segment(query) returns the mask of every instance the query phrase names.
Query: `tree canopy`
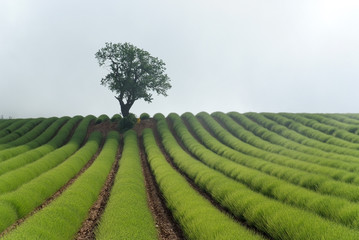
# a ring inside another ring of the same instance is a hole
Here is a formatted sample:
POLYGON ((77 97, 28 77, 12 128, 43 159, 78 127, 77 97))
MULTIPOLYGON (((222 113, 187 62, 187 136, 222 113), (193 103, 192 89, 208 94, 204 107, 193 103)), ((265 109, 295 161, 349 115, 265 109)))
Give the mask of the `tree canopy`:
POLYGON ((166 91, 171 88, 170 79, 165 72, 165 64, 162 60, 152 56, 146 51, 135 46, 129 43, 105 43, 105 47, 100 49, 95 55, 99 65, 107 67, 110 71, 105 77, 101 79, 101 84, 108 87, 112 91, 116 93, 115 97, 120 103, 122 115, 125 117, 128 116, 130 109, 136 100, 141 99, 148 102, 152 102, 153 98, 152 93, 155 92, 162 95, 167 96, 166 91))

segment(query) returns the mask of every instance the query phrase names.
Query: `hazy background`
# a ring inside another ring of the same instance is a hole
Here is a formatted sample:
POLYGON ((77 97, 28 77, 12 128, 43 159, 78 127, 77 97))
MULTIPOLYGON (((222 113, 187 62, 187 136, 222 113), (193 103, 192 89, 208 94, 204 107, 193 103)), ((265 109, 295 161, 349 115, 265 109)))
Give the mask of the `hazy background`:
POLYGON ((15 117, 28 117, 100 114, 104 113, 110 116, 120 111, 119 105, 112 92, 99 84, 107 70, 99 67, 94 55, 107 42, 130 42, 166 62, 167 72, 172 81, 172 89, 168 91, 168 97, 156 96, 150 105, 142 100, 135 102, 131 112, 138 114, 146 112, 152 115, 157 112, 168 113, 228 111, 311 112, 359 112, 359 0, 303 0, 299 1, 267 0, 186 0, 176 1, 162 0, 100 1, 70 0, 56 1, 34 0, 0 0, 0 115, 15 117))

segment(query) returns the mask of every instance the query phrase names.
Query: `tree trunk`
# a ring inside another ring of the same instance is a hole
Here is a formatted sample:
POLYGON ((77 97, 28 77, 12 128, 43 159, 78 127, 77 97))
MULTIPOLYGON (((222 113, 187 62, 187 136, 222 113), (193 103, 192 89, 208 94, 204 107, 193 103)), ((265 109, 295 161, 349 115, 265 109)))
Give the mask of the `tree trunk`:
POLYGON ((129 115, 130 105, 129 107, 126 103, 126 105, 121 106, 121 112, 123 117, 127 117, 129 115))
POLYGON ((121 96, 117 97, 115 95, 115 98, 119 101, 121 109, 121 112, 123 117, 127 117, 128 116, 130 112, 129 111, 132 106, 134 102, 128 102, 125 104, 123 100, 122 101, 121 96))

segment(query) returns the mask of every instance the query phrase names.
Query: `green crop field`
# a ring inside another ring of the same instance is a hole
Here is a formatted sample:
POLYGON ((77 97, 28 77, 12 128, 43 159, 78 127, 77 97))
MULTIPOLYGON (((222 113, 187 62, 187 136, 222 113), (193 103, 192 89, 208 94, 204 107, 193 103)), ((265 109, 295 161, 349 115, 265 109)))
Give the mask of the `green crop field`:
POLYGON ((359 114, 320 114, 215 112, 210 114, 202 112, 195 115, 191 113, 165 115, 158 113, 148 119, 138 120, 134 128, 123 133, 116 130, 120 116, 85 116, 26 119, 0 119, 0 239, 127 239, 131 240, 150 239, 258 239, 317 240, 359 239, 359 114))

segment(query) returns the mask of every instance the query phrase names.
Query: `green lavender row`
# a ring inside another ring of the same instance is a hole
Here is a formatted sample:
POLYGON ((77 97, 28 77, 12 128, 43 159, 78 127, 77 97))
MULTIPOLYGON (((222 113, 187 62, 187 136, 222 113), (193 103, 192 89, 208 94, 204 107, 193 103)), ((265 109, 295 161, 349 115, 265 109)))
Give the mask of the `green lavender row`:
POLYGON ((26 133, 20 137, 13 141, 4 143, 0 145, 0 150, 18 146, 21 145, 26 144, 32 141, 36 138, 48 128, 51 124, 57 120, 56 116, 52 118, 47 118, 45 119, 40 123, 36 126, 32 128, 26 133))
POLYGON ((301 143, 308 146, 314 147, 330 153, 331 152, 343 155, 347 155, 357 157, 359 157, 359 153, 357 150, 326 143, 325 141, 330 141, 327 137, 329 135, 322 134, 320 132, 304 126, 297 122, 287 118, 281 116, 276 114, 267 113, 265 114, 251 113, 247 115, 254 117, 256 119, 261 118, 263 119, 262 123, 270 123, 270 125, 264 125, 265 127, 269 127, 268 129, 275 131, 281 126, 286 126, 286 130, 280 132, 280 134, 290 139, 301 143), (272 124, 277 125, 271 129, 272 124), (289 133, 288 135, 285 133, 289 133))
POLYGON ((110 120, 110 118, 105 114, 100 115, 98 118, 97 118, 95 123, 98 124, 99 124, 108 120, 110 120))
MULTIPOLYGON (((358 128, 358 126, 355 126, 341 123, 327 117, 323 116, 323 114, 299 114, 281 113, 280 115, 287 118, 294 120, 306 126, 319 131, 326 134, 349 142, 359 144, 359 136, 350 131, 356 131, 358 128)), ((340 141, 338 143, 339 146, 346 146, 346 142, 340 141)), ((334 139, 329 139, 328 143, 334 139)), ((354 148, 358 146, 352 145, 354 148)))
POLYGON ((345 115, 352 119, 359 120, 359 114, 355 113, 355 114, 350 113, 349 115, 349 113, 345 115))
MULTIPOLYGON (((261 138, 246 129, 240 125, 227 115, 219 112, 211 113, 211 115, 224 125, 227 130, 237 138, 244 142, 263 150, 270 152, 275 153, 289 157, 293 159, 296 159, 307 162, 338 169, 342 169, 351 172, 359 172, 359 164, 345 162, 343 161, 338 161, 338 159, 333 159, 311 154, 306 152, 304 148, 300 148, 296 145, 291 145, 289 144, 285 147, 279 144, 281 140, 280 137, 276 137, 274 133, 268 133, 268 130, 264 130, 261 128, 249 127, 251 129, 259 135, 263 137, 264 139, 261 138), (256 129, 260 130, 260 132, 255 130, 256 129)), ((244 125, 249 126, 249 124, 245 124, 245 121, 241 120, 244 125)), ((343 180, 347 182, 351 182, 349 177, 348 180, 343 180)), ((339 173, 338 176, 342 176, 339 173)), ((335 176, 334 179, 338 179, 335 176)), ((341 179, 345 179, 344 177, 341 179)))
POLYGON ((15 122, 13 121, 18 121, 18 119, 0 119, 0 135, 2 134, 4 133, 2 133, 4 129, 5 129, 13 123, 15 122))
POLYGON ((84 140, 87 133, 87 129, 89 124, 94 118, 94 116, 90 115, 83 119, 79 125, 76 129, 70 141, 65 145, 55 150, 41 158, 36 161, 16 169, 12 171, 7 172, 0 176, 0 194, 15 190, 16 188, 45 172, 61 163, 74 153, 80 146, 84 140))
POLYGON ((346 148, 351 148, 355 149, 358 148, 358 144, 352 143, 336 137, 331 134, 335 132, 331 129, 328 134, 324 130, 325 125, 317 123, 313 126, 307 126, 308 122, 313 120, 300 116, 300 114, 296 114, 298 118, 294 119, 290 118, 287 114, 282 114, 262 113, 263 116, 274 121, 279 121, 278 124, 281 122, 286 122, 287 127, 292 130, 312 140, 316 140, 320 142, 325 143, 329 145, 333 145, 346 148), (321 129, 315 129, 319 127, 321 129))
POLYGON ((31 119, 13 119, 15 120, 11 121, 11 124, 4 129, 3 128, 0 132, 0 139, 7 135, 12 133, 14 131, 18 129, 24 124, 30 120, 31 119))
MULTIPOLYGON (((65 134, 70 134, 71 129, 75 126, 76 123, 83 118, 79 116, 72 118, 64 127, 63 125, 69 120, 69 117, 65 117, 61 118, 56 121, 45 130, 42 134, 32 141, 24 145, 2 150, 0 152, 0 163, 8 159, 26 152, 32 149, 37 148, 46 143, 52 138, 54 139, 49 143, 51 144, 45 145, 50 149, 54 149, 57 147, 62 145, 66 139, 67 135, 65 134), (54 136, 57 131, 59 131, 55 138, 54 136), (63 127, 59 130, 62 125, 63 127)), ((37 149, 36 152, 42 152, 41 150, 37 149)))
MULTIPOLYGON (((218 210, 211 203, 190 187, 186 180, 176 171, 175 171, 165 159, 157 144, 151 129, 145 129, 143 133, 144 143, 150 166, 162 193, 166 201, 167 206, 172 213, 175 219, 181 227, 186 239, 201 239, 205 240, 210 239, 226 239, 230 240, 235 239, 263 239, 260 236, 253 233, 234 221, 229 217, 218 210)), ((163 135, 163 142, 167 142, 167 137, 163 135)))
MULTIPOLYGON (((262 194, 280 201, 312 212, 336 222, 355 228, 359 228, 359 205, 340 198, 324 195, 318 193, 289 183, 283 180, 277 178, 235 163, 212 152, 198 142, 189 132, 186 127, 178 116, 172 114, 168 117, 173 121, 175 131, 183 141, 182 141, 189 151, 208 166, 223 173, 223 174, 244 184, 253 190, 262 194), (343 211, 345 209, 348 211, 343 211)), ((229 151, 214 138, 210 136, 206 130, 201 127, 199 123, 192 114, 186 113, 182 115, 188 122, 191 127, 202 142, 210 149, 220 153, 229 151)), ((251 162, 257 160, 249 158, 247 161, 251 162)), ((295 175, 295 170, 291 172, 295 175)))
MULTIPOLYGON (((75 117, 68 121, 62 118, 57 121, 46 130, 40 137, 43 139, 49 139, 58 131, 55 137, 52 138, 50 142, 30 150, 28 148, 29 145, 20 146, 13 148, 4 150, 0 152, 0 157, 3 157, 3 161, 0 161, 0 178, 1 180, 1 175, 5 173, 26 165, 33 162, 50 153, 62 145, 70 135, 71 131, 75 126, 83 117, 75 117), (62 124, 67 121, 65 125, 62 124), (60 129, 58 128, 63 125, 60 129)), ((30 143, 35 145, 35 142, 30 143)))
POLYGON ((163 143, 176 164, 187 175, 194 180, 196 184, 207 192, 224 207, 230 210, 235 216, 245 219, 249 224, 266 233, 274 239, 289 239, 291 240, 304 239, 308 240, 313 239, 357 239, 359 236, 359 232, 324 219, 315 214, 295 208, 271 199, 260 194, 254 192, 238 182, 204 165, 182 150, 170 132, 164 119, 156 115, 158 122, 158 128, 163 139, 163 143))
POLYGON ((303 119, 299 117, 295 120, 294 120, 283 115, 270 113, 263 113, 262 115, 266 117, 275 121, 277 118, 280 122, 289 120, 291 122, 288 128, 293 130, 304 136, 314 140, 316 140, 324 144, 329 145, 336 148, 341 152, 335 151, 342 154, 345 153, 345 149, 355 149, 355 150, 359 149, 359 144, 350 142, 336 137, 331 135, 315 129, 316 128, 306 126, 303 119))
POLYGON ((27 133, 43 121, 44 121, 44 118, 36 118, 38 119, 33 119, 26 121, 26 123, 20 127, 20 128, 9 134, 1 138, 0 139, 0 144, 11 144, 11 142, 16 140, 18 139, 27 133))
MULTIPOLYGON (((260 171, 297 185, 316 191, 320 193, 340 197, 355 202, 359 201, 359 186, 349 184, 342 182, 335 181, 327 177, 279 165, 268 162, 261 159, 240 153, 220 143, 218 140, 214 138, 197 122, 196 128, 193 130, 198 134, 201 139, 201 141, 205 143, 207 147, 233 161, 240 164, 260 171)), ((170 114, 169 117, 175 123, 175 129, 180 128, 186 130, 181 120, 177 114, 170 114)), ((191 122, 192 126, 195 123, 191 122)), ((187 138, 190 137, 187 133, 187 138)))
POLYGON ((32 211, 38 206, 42 204, 46 199, 50 197, 80 171, 83 166, 87 163, 96 152, 99 146, 102 136, 98 131, 91 134, 91 135, 85 145, 65 161, 57 166, 26 183, 22 185, 14 191, 6 193, 0 196, 0 232, 16 221, 16 220, 25 216, 32 211))
POLYGON ((305 153, 330 159, 339 160, 350 163, 358 163, 358 159, 357 157, 339 154, 332 152, 327 152, 314 146, 311 146, 304 143, 307 143, 308 138, 301 137, 298 133, 287 129, 288 128, 266 118, 259 114, 252 113, 244 114, 240 114, 235 112, 231 112, 227 114, 246 129, 250 131, 257 136, 265 140, 270 142, 284 147, 290 149, 305 153), (295 140, 299 135, 300 139, 300 141, 295 141, 295 140))
POLYGON ((47 206, 35 214, 30 217, 22 224, 3 238, 5 239, 17 239, 21 240, 26 239, 62 239, 73 239, 75 235, 81 226, 82 222, 86 219, 89 210, 93 204, 97 199, 115 160, 119 142, 119 134, 116 132, 110 132, 107 137, 105 144, 100 154, 89 168, 67 189, 57 198, 47 206))
MULTIPOLYGON (((327 116, 337 121, 336 124, 338 124, 338 122, 344 124, 355 125, 355 128, 344 128, 347 129, 349 132, 354 133, 359 133, 357 132, 359 129, 359 120, 355 120, 355 119, 349 117, 349 114, 324 114, 324 116, 327 116)), ((329 125, 331 125, 330 123, 329 125)))
POLYGON ((326 125, 327 126, 334 127, 337 129, 342 129, 355 135, 358 133, 359 129, 359 121, 357 120, 352 119, 348 118, 345 114, 307 114, 303 113, 302 116, 309 119, 314 120, 321 123, 326 125))
MULTIPOLYGON (((216 121, 207 113, 200 113, 196 116, 203 121, 213 133, 217 139, 227 146, 235 150, 243 153, 252 156, 277 164, 313 173, 324 175, 343 182, 352 183, 359 185, 359 177, 358 173, 353 173, 349 171, 320 165, 318 162, 318 157, 312 160, 311 156, 304 156, 304 161, 299 160, 304 153, 301 153, 285 149, 284 150, 279 146, 272 146, 272 144, 263 141, 257 145, 261 146, 265 144, 264 150, 241 141, 228 132, 216 121), (291 156, 295 157, 295 159, 284 155, 284 152, 289 152, 291 156), (268 148, 274 149, 275 153, 265 150, 268 148)), ((185 113, 184 118, 193 118, 193 115, 185 113)), ((256 146, 256 142, 261 142, 261 139, 251 140, 256 146)), ((322 159, 321 162, 327 162, 327 159, 322 159)), ((338 161, 331 160, 334 162, 338 163, 338 161)), ((347 165, 354 167, 349 164, 345 163, 347 165)), ((224 116, 228 118, 229 117, 223 114, 224 116)), ((217 115, 221 115, 218 112, 217 115)), ((231 127, 235 129, 235 126, 231 127)))
POLYGON ((124 138, 124 147, 120 161, 120 165, 114 184, 112 188, 110 197, 96 232, 96 239, 115 239, 130 240, 134 239, 138 240, 151 239, 157 239, 157 232, 155 226, 155 224, 147 203, 147 197, 144 182, 144 178, 141 165, 139 149, 137 141, 137 134, 131 130, 125 133, 124 138))

